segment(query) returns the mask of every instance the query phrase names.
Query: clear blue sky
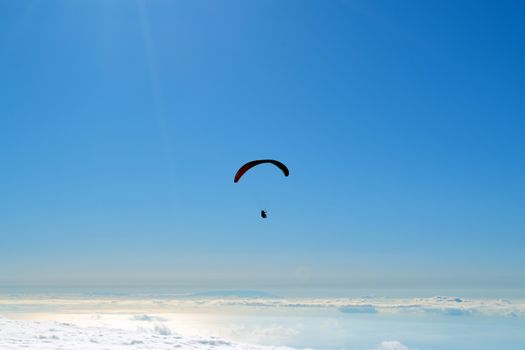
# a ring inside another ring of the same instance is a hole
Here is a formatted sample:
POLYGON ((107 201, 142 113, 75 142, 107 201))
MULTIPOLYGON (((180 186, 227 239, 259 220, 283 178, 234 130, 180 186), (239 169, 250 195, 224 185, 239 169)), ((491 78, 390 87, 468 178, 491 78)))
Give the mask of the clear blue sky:
POLYGON ((4 1, 0 1, 0 283, 183 283, 213 286, 277 286, 484 287, 523 287, 525 278, 525 85, 525 4, 520 1, 67 1, 4 1), (265 157, 280 159, 288 165, 292 174, 287 179, 270 166, 261 166, 234 185, 233 174, 245 161, 265 157), (263 222, 258 215, 261 207, 269 210, 269 219, 263 222))

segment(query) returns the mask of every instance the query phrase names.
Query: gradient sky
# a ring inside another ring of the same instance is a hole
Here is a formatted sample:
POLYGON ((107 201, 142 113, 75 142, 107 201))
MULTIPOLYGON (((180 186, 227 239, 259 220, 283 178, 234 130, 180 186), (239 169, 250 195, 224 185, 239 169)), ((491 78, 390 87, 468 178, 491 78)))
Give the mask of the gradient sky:
POLYGON ((491 288, 524 287, 525 275, 525 83, 525 4, 520 1, 123 1, 1 1, 0 6, 0 283, 165 283, 222 287, 317 286, 491 288), (233 174, 246 161, 259 158, 276 158, 288 164, 291 174, 287 179, 271 166, 261 166, 234 185, 233 174), (269 211, 268 221, 258 218, 261 207, 269 211))

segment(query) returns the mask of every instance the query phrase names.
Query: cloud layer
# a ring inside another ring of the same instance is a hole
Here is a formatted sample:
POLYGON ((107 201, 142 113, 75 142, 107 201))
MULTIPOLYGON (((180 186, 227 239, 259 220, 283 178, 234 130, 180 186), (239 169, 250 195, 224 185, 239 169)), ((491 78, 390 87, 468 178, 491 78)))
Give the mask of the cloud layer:
POLYGON ((36 298, 0 297, 0 313, 24 311, 76 312, 100 310, 101 312, 109 310, 125 310, 130 311, 137 310, 136 320, 143 321, 162 321, 160 318, 137 313, 142 312, 177 312, 183 310, 190 310, 212 308, 244 307, 249 308, 274 308, 331 309, 350 314, 360 313, 365 314, 419 313, 438 314, 449 316, 468 316, 479 315, 513 317, 525 317, 525 300, 487 299, 466 299, 457 297, 439 296, 424 298, 398 298, 376 297, 346 298, 295 298, 291 299, 277 298, 236 298, 208 297, 148 299, 132 298, 48 298, 44 297, 36 298))
MULTIPOLYGON (((0 316, 0 349, 5 350, 37 349, 42 350, 59 350, 64 349, 87 350, 131 350, 135 349, 148 350, 184 349, 201 350, 291 350, 294 348, 278 346, 262 346, 245 344, 212 336, 204 337, 191 337, 174 334, 164 325, 156 325, 151 329, 141 329, 134 331, 103 327, 80 327, 70 323, 59 322, 25 321, 10 320, 0 316)), ((375 350, 409 350, 409 348, 397 341, 382 341, 375 350)))
POLYGON ((157 326, 151 331, 130 331, 100 327, 80 327, 67 323, 30 321, 14 321, 0 317, 0 349, 5 350, 33 349, 46 350, 70 349, 81 350, 100 350, 104 349, 117 350, 149 349, 160 350, 182 348, 180 349, 209 350, 217 349, 222 350, 284 350, 292 348, 248 345, 214 337, 184 337, 173 334, 164 326, 157 326))

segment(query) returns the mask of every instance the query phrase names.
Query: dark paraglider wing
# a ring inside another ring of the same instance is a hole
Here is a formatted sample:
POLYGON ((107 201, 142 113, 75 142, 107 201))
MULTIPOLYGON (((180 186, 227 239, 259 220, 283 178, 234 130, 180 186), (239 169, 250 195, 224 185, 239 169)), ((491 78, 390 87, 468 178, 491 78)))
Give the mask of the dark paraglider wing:
POLYGON ((289 176, 289 171, 287 167, 282 163, 276 160, 268 159, 264 159, 260 160, 254 160, 249 162, 245 164, 239 169, 235 175, 234 180, 236 184, 240 179, 247 171, 256 166, 260 164, 266 163, 270 163, 278 167, 282 171, 285 176, 289 176))

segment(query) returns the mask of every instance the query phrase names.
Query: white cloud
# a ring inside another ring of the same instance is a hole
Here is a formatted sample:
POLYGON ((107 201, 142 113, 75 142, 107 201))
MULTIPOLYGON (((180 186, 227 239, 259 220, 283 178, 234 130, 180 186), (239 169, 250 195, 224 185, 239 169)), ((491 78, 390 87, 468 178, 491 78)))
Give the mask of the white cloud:
POLYGON ((377 349, 378 350, 409 350, 409 348, 398 341, 383 341, 379 346, 377 349))
POLYGON ((345 313, 358 313, 373 314, 377 313, 377 309, 374 306, 370 305, 347 305, 339 307, 339 311, 345 313))
POLYGON ((168 335, 172 334, 171 330, 166 326, 161 324, 162 325, 155 325, 154 330, 155 333, 161 335, 168 335))
POLYGON ((175 335, 165 326, 155 326, 154 332, 133 331, 101 327, 80 327, 66 323, 33 321, 18 321, 5 319, 0 317, 0 350, 18 350, 24 348, 46 350, 72 349, 83 350, 116 350, 121 349, 164 350, 177 348, 199 350, 207 350, 214 348, 225 350, 284 350, 292 348, 248 345, 210 336, 206 337, 194 337, 175 335))
POLYGON ((155 321, 160 321, 158 322, 166 321, 166 319, 162 317, 155 316, 151 316, 146 314, 141 314, 143 315, 136 315, 131 318, 131 320, 136 321, 144 321, 148 322, 155 321))

